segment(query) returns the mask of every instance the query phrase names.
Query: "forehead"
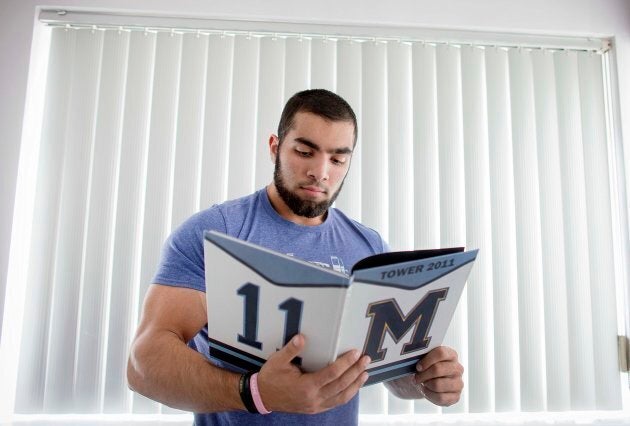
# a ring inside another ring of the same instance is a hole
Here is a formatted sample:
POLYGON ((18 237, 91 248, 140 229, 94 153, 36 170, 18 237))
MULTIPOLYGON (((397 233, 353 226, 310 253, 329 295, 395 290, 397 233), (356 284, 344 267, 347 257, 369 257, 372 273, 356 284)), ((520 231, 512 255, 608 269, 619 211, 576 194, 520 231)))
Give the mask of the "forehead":
POLYGON ((291 140, 298 138, 305 138, 325 148, 352 148, 354 143, 354 124, 350 121, 333 121, 309 112, 298 112, 294 117, 291 128, 287 134, 286 139, 291 140))

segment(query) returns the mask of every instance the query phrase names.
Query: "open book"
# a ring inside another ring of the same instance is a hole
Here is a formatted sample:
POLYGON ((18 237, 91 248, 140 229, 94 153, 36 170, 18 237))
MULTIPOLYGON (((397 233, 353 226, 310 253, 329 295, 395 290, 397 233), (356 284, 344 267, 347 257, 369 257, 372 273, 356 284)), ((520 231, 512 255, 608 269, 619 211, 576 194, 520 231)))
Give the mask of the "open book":
POLYGON ((210 356, 244 370, 258 369, 272 353, 279 349, 297 333, 305 334, 307 340, 305 349, 296 361, 304 371, 315 371, 327 365, 348 350, 358 349, 373 359, 367 369, 370 376, 366 384, 378 383, 412 373, 421 356, 441 344, 478 251, 465 251, 459 248, 384 253, 366 258, 354 265, 350 276, 213 231, 205 233, 205 264, 210 356))

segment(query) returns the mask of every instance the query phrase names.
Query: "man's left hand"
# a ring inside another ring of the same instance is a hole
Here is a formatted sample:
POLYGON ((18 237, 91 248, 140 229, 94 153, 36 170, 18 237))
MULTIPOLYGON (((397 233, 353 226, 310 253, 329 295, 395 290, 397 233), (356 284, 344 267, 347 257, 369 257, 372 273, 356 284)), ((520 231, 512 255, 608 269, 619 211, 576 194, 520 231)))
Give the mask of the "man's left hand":
POLYGON ((464 367, 459 363, 457 352, 451 348, 444 346, 440 346, 430 351, 416 365, 417 372, 412 375, 400 378, 386 383, 386 387, 398 397, 406 399, 416 399, 425 398, 438 406, 450 406, 459 401, 464 384, 462 378, 464 367))

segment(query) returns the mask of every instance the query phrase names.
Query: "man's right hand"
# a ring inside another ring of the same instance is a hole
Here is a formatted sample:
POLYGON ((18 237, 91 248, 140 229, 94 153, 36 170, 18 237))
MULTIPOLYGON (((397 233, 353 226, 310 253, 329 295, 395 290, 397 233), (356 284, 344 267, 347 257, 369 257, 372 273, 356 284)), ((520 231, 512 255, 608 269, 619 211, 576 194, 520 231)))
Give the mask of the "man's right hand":
POLYGON ((305 348, 305 339, 303 335, 296 335, 282 349, 275 353, 266 361, 258 375, 258 385, 262 401, 267 409, 273 411, 310 414, 316 414, 346 403, 353 398, 368 378, 368 374, 365 370, 370 361, 368 356, 360 356, 359 350, 352 350, 339 357, 335 362, 314 373, 304 373, 291 362, 305 348))

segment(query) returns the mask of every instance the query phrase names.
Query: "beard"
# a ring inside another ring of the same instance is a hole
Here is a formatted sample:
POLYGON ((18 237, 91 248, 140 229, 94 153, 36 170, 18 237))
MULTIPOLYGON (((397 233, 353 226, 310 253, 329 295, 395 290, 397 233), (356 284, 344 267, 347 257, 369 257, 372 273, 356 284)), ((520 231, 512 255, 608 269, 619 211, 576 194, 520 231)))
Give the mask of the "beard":
POLYGON ((313 218, 320 216, 326 213, 329 208, 334 202, 339 194, 343 185, 345 178, 332 196, 327 200, 318 202, 309 200, 305 200, 301 198, 295 193, 290 190, 285 183, 281 169, 280 155, 277 154, 274 171, 274 184, 281 198, 294 214, 304 217, 313 218))

